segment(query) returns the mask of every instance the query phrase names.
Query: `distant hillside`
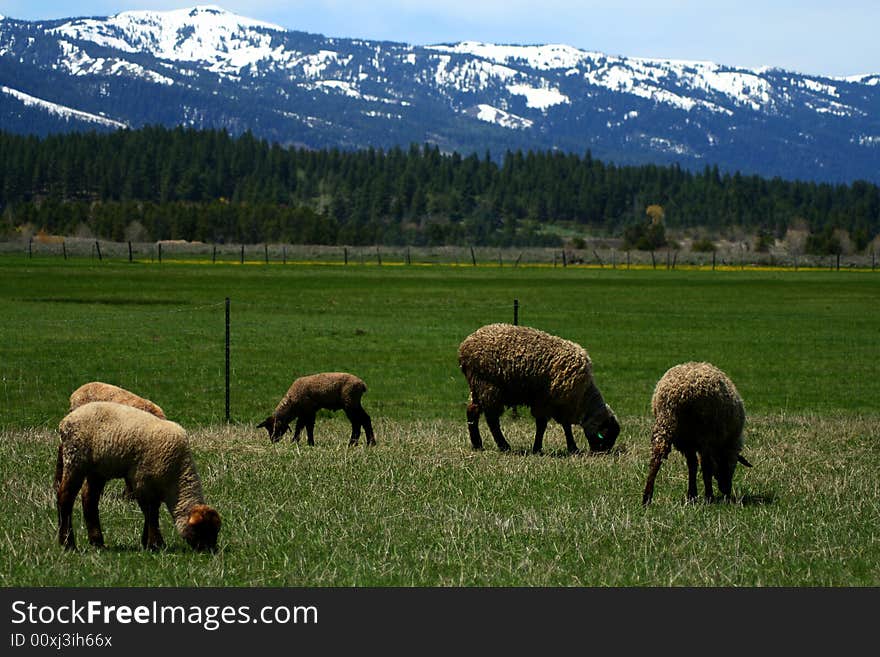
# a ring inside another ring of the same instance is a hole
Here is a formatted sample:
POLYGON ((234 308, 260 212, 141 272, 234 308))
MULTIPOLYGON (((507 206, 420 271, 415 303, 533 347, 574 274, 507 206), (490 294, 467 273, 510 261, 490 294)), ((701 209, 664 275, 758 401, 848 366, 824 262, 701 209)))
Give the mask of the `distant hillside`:
POLYGON ((715 166, 694 174, 677 166, 612 166, 588 154, 581 156, 551 151, 508 151, 497 156, 445 154, 432 145, 354 151, 287 149, 247 134, 235 139, 222 131, 202 131, 153 127, 109 133, 73 133, 42 138, 0 133, 0 235, 11 236, 22 226, 68 235, 83 231, 107 239, 176 239, 254 243, 270 241, 325 244, 404 244, 557 245, 560 233, 623 236, 635 245, 651 238, 656 226, 726 234, 740 230, 782 237, 791 226, 830 239, 834 230, 846 230, 856 249, 861 251, 880 231, 880 187, 869 183, 837 184, 795 182, 721 173, 715 166))
POLYGON ((411 142, 436 144, 442 152, 501 153, 508 149, 586 153, 616 164, 675 164, 696 171, 717 165, 721 171, 813 181, 880 183, 880 75, 828 78, 774 69, 751 70, 707 62, 666 61, 612 56, 561 45, 504 46, 469 42, 429 46, 326 37, 286 29, 205 6, 164 12, 132 11, 105 18, 69 18, 37 22, 0 18, 0 125, 11 132, 44 135, 56 132, 156 125, 222 129, 236 135, 246 132, 285 145, 346 149, 407 147, 411 142))

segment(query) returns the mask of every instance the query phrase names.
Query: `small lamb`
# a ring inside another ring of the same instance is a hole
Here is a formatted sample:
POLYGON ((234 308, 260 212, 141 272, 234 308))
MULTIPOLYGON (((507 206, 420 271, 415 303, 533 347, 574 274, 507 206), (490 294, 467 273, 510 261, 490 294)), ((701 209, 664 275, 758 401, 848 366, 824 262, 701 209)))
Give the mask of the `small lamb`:
POLYGON ((302 428, 306 428, 308 445, 314 445, 314 427, 316 414, 319 409, 343 410, 351 423, 352 429, 349 445, 358 445, 361 428, 365 431, 368 445, 374 445, 375 441, 371 419, 361 405, 361 398, 367 389, 365 383, 358 377, 349 373, 331 372, 300 377, 293 382, 273 413, 256 427, 266 429, 272 442, 277 442, 288 429, 291 421, 297 418, 292 441, 298 441, 302 428))
POLYGON ((200 479, 191 455, 186 433, 178 424, 160 419, 145 411, 116 403, 98 401, 80 406, 62 419, 59 426, 61 441, 59 445, 55 476, 59 525, 58 542, 67 549, 76 548, 71 515, 76 496, 82 486, 83 513, 91 545, 103 548, 104 540, 98 513, 98 504, 107 480, 124 477, 145 515, 141 542, 144 548, 157 549, 164 545, 159 526, 159 508, 164 501, 172 516, 179 534, 196 550, 215 550, 221 523, 219 513, 205 503, 200 479))
POLYGON ((743 402, 734 384, 725 373, 710 363, 700 362, 689 362, 671 367, 657 383, 652 398, 652 410, 655 418, 652 433, 652 456, 647 480, 643 495, 643 504, 649 504, 653 496, 655 479, 663 461, 674 447, 685 455, 688 466, 688 500, 697 499, 696 475, 699 457, 706 501, 713 500, 712 476, 717 479, 719 489, 726 501, 730 499, 733 476, 737 461, 747 467, 752 466, 740 453, 743 447, 742 434, 745 418, 743 402))
POLYGON ((93 381, 82 385, 71 394, 69 402, 69 410, 72 411, 88 402, 99 401, 114 402, 143 410, 161 419, 167 419, 161 407, 148 399, 143 398, 123 388, 103 382, 93 381))

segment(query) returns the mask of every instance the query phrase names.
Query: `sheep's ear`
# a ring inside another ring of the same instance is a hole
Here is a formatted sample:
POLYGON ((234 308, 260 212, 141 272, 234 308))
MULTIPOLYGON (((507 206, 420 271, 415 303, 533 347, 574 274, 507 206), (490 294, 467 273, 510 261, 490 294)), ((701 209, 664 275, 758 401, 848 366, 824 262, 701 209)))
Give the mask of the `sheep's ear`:
POLYGON ((258 424, 256 428, 265 428, 271 433, 274 426, 274 416, 269 416, 262 422, 258 424))
POLYGON ((742 455, 738 454, 737 457, 737 461, 746 467, 753 467, 742 455))

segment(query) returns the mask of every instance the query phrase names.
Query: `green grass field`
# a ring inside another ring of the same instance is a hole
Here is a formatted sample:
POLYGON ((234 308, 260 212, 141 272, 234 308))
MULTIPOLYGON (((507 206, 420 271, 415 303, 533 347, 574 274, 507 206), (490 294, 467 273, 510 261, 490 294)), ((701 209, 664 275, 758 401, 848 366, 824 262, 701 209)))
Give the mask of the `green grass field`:
POLYGON ((8 256, 0 259, 0 501, 0 586, 108 586, 783 585, 880 585, 880 493, 876 474, 880 466, 880 360, 880 275, 864 272, 700 272, 432 266, 424 267, 68 263, 8 256), (168 548, 154 555, 139 550, 142 513, 112 485, 101 504, 107 550, 89 549, 78 507, 74 521, 80 548, 70 555, 57 548, 52 478, 58 426, 73 388, 95 378, 116 383, 154 400, 190 431, 207 496, 224 517, 218 554, 193 554, 175 533, 165 510, 161 521, 168 548), (499 454, 484 428, 485 452, 470 451, 464 417, 468 389, 456 363, 457 344, 486 322, 512 321, 514 299, 520 300, 519 321, 579 342, 591 353, 598 385, 623 422, 623 431, 611 456, 565 456, 563 432, 551 423, 543 456, 529 456, 533 426, 527 411, 501 419, 514 453, 499 454), (645 510, 640 504, 649 453, 651 391, 667 367, 686 360, 709 360, 728 372, 744 397, 748 416, 745 453, 755 468, 738 468, 733 482, 737 504, 685 504, 686 465, 674 452, 658 477, 654 504, 645 510), (315 447, 270 442, 254 425, 269 413, 295 376, 326 370, 350 370, 368 382, 364 405, 374 418, 377 448, 347 448, 347 424, 342 414, 319 416, 315 447), (231 424, 224 423, 224 297, 231 298, 231 424))

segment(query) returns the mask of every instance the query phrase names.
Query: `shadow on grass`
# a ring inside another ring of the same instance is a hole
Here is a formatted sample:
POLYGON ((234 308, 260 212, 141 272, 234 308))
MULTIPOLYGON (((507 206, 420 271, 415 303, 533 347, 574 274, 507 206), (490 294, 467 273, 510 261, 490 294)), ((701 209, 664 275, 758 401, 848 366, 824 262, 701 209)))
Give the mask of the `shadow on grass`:
POLYGON ((105 546, 98 548, 88 545, 78 545, 76 551, 80 553, 86 553, 90 552, 115 554, 119 555, 140 553, 146 556, 168 554, 184 554, 217 556, 228 551, 228 546, 219 547, 216 551, 198 551, 186 545, 178 544, 173 544, 167 545, 160 549, 154 550, 144 549, 140 544, 113 544, 115 545, 105 546))
POLYGON ((774 504, 778 499, 776 494, 773 491, 765 493, 747 493, 738 498, 734 498, 736 502, 744 506, 761 506, 774 504))
POLYGON ((573 453, 569 452, 566 448, 546 449, 539 453, 535 454, 531 448, 525 448, 513 449, 508 453, 512 455, 558 458, 599 458, 619 456, 626 453, 627 449, 625 445, 621 445, 613 448, 608 451, 595 452, 588 449, 580 449, 573 453))

